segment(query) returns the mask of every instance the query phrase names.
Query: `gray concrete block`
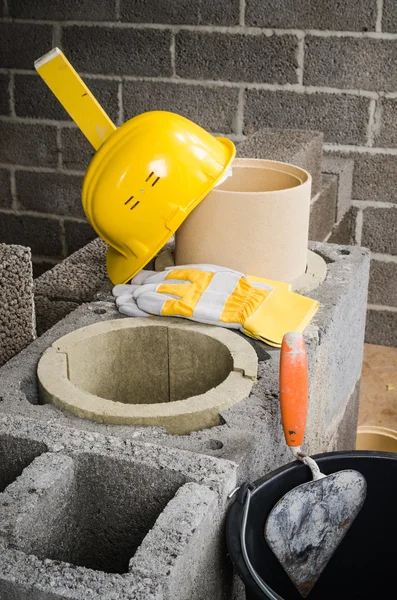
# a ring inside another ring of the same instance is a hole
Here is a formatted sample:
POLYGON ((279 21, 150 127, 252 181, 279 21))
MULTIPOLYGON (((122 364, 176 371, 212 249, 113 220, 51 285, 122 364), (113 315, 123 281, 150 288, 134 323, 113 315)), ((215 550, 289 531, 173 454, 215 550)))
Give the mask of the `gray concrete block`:
MULTIPOLYGON (((354 160, 353 184, 352 199, 397 203, 397 197, 395 192, 397 185, 397 156, 382 154, 352 153, 344 154, 338 153, 335 155, 340 155, 354 160)), ((336 154, 332 152, 326 154, 333 156, 336 154)))
POLYGON ((0 438, 5 435, 24 437, 46 445, 52 454, 45 454, 31 464, 16 482, 8 487, 0 498, 2 549, 0 561, 0 589, 12 594, 28 588, 32 595, 18 597, 41 600, 48 591, 56 598, 80 599, 82 594, 94 599, 174 600, 176 596, 182 599, 200 600, 208 597, 220 600, 227 597, 228 582, 224 575, 225 556, 221 526, 228 492, 236 485, 236 464, 154 445, 83 433, 78 435, 71 429, 49 425, 42 427, 22 419, 2 420, 0 438))
POLYGON ((373 304, 397 307, 397 263, 389 262, 384 262, 376 260, 372 260, 371 263, 369 289, 369 303, 373 304))
POLYGON ((366 343, 386 346, 397 347, 397 312, 385 309, 386 310, 378 310, 368 309, 367 315, 365 339, 366 343))
POLYGON ((56 127, 46 125, 28 124, 24 124, 8 121, 0 121, 0 138, 3 142, 0 146, 0 162, 26 166, 35 166, 56 167, 58 158, 58 153, 56 139, 56 127))
POLYGON ((107 575, 97 572, 93 572, 47 559, 47 561, 42 561, 33 556, 29 556, 17 551, 9 550, 0 555, 0 592, 2 600, 79 600, 83 597, 98 600, 118 600, 122 598, 128 600, 165 600, 161 590, 155 587, 151 580, 136 572, 133 584, 130 580, 125 581, 125 576, 107 575))
POLYGON ((238 101, 238 90, 225 87, 204 87, 196 85, 189 85, 157 82, 135 81, 133 82, 124 82, 123 89, 123 103, 125 120, 143 112, 151 110, 168 110, 182 115, 192 120, 208 130, 217 133, 235 133, 235 123, 238 101))
POLYGON ((354 144, 362 144, 366 143, 369 99, 367 98, 342 95, 317 93, 311 94, 304 94, 287 91, 249 90, 245 92, 246 98, 244 113, 244 130, 248 133, 261 127, 271 127, 291 129, 295 128, 322 131, 326 142, 354 144))
POLYGON ((34 340, 36 336, 35 316, 33 298, 33 279, 30 249, 20 246, 0 244, 0 365, 3 364, 34 340))
POLYGON ((28 554, 33 554, 39 557, 48 557, 57 552, 61 541, 65 540, 65 523, 60 522, 59 514, 62 506, 70 503, 70 498, 73 494, 74 474, 74 461, 69 457, 53 453, 46 453, 34 459, 32 463, 24 469, 18 479, 10 484, 0 497, 0 536, 7 538, 12 547, 28 554))
POLYGON ((0 207, 5 208, 10 208, 12 205, 13 198, 12 200, 11 185, 11 174, 9 170, 5 169, 0 169, 0 207))
POLYGON ((79 302, 89 301, 93 299, 95 294, 107 279, 105 263, 106 245, 98 238, 80 250, 76 252, 35 280, 35 296, 45 296, 50 299, 54 300, 59 299, 71 300, 79 302))
POLYGON ((239 25, 239 0, 218 0, 216 3, 211 0, 178 0, 178 2, 168 3, 161 0, 152 0, 150 3, 145 0, 121 0, 121 20, 130 22, 145 23, 208 25, 239 25))
POLYGON ((0 74, 0 115, 9 115, 10 113, 9 93, 8 89, 9 85, 9 74, 0 74))
POLYGON ((183 600, 230 597, 225 595, 225 586, 221 584, 222 574, 214 572, 213 561, 222 564, 223 540, 215 540, 210 532, 213 522, 213 514, 217 512, 216 507, 217 500, 216 495, 205 487, 191 482, 181 487, 157 520, 155 529, 148 533, 131 562, 131 566, 144 571, 150 567, 153 572, 157 567, 157 575, 167 597, 183 600), (205 578, 200 577, 201 573, 207 573, 205 578), (172 558, 172 562, 169 561, 169 554, 172 558), (184 507, 183 513, 180 506, 184 507))
POLYGON ((97 237, 96 239, 71 255, 63 261, 66 269, 68 265, 88 265, 98 272, 99 270, 101 273, 101 278, 106 272, 105 262, 106 256, 107 246, 103 240, 97 237))
POLYGON ((60 223, 54 219, 17 214, 2 213, 0 220, 0 240, 6 244, 21 243, 31 248, 32 252, 36 255, 62 257, 62 247, 60 239, 61 231, 60 223))
MULTIPOLYGON (((103 425, 87 421, 61 411, 52 405, 37 406, 38 400, 36 381, 37 363, 43 351, 57 339, 66 333, 98 321, 123 318, 117 311, 110 297, 100 302, 81 306, 20 354, 17 359, 13 359, 0 370, 0 382, 4 399, 0 406, 0 414, 15 414, 17 397, 18 416, 40 421, 68 424, 79 431, 78 440, 83 431, 111 433, 123 440, 134 439, 192 452, 236 461, 239 479, 254 479, 290 460, 290 454, 284 443, 280 420, 278 390, 279 351, 265 346, 266 352, 261 354, 258 381, 248 398, 222 413, 221 425, 184 436, 171 436, 157 428, 128 427, 103 425)), ((369 253, 361 248, 349 248, 311 242, 310 248, 325 257, 328 271, 326 280, 318 289, 311 292, 311 296, 321 303, 320 309, 305 333, 309 357, 310 395, 306 448, 312 453, 326 451, 331 447, 335 449, 335 438, 339 424, 344 417, 346 406, 360 377, 361 369, 369 264, 369 253)), ((351 448, 355 443, 355 431, 350 431, 351 448)))
POLYGON ((397 8, 396 3, 392 0, 383 0, 382 21, 382 31, 389 32, 397 32, 397 8))
POLYGON ((175 63, 177 76, 185 78, 197 79, 277 83, 297 83, 296 66, 297 37, 290 35, 245 35, 214 32, 208 33, 189 31, 181 31, 175 35, 175 63))
POLYGON ((28 554, 33 554, 42 559, 50 559, 109 573, 128 573, 129 561, 143 540, 144 536, 154 525, 157 518, 185 480, 181 473, 155 469, 144 463, 131 464, 105 457, 99 457, 91 454, 79 457, 73 461, 68 457, 44 455, 32 463, 21 476, 25 481, 20 480, 9 487, 3 497, 13 508, 8 511, 8 518, 12 518, 12 512, 18 512, 18 531, 2 531, 8 537, 13 547, 28 554), (31 498, 27 493, 32 487, 31 498), (33 468, 36 472, 32 478, 33 468))
POLYGON ((352 450, 352 439, 354 434, 357 430, 358 422, 358 416, 360 397, 360 381, 358 381, 347 403, 344 415, 340 423, 334 439, 334 446, 340 450, 352 450))
POLYGON ((35 303, 38 334, 42 334, 78 307, 81 303, 93 300, 96 294, 104 285, 108 281, 105 264, 106 246, 104 242, 98 238, 43 274, 35 280, 35 303))
POLYGON ((322 0, 311 0, 308 4, 307 0, 295 0, 292 5, 290 0, 246 0, 245 21, 247 25, 254 26, 277 28, 313 29, 330 30, 355 31, 374 31, 377 13, 377 5, 376 0, 354 0, 345 4, 342 11, 338 0, 331 0, 325 4, 322 0))
POLYGON ((353 206, 335 226, 329 239, 328 238, 328 242, 333 244, 348 245, 354 245, 355 243, 356 219, 358 210, 353 206))
POLYGON ((65 235, 67 250, 68 255, 78 250, 90 242, 98 236, 88 222, 81 222, 65 220, 65 235))
POLYGON ((0 439, 0 447, 2 459, 0 466, 0 493, 2 492, 21 475, 22 471, 37 457, 47 451, 47 447, 45 443, 41 441, 33 440, 27 438, 4 435, 0 439))
POLYGON ((78 307, 80 303, 74 301, 64 300, 50 299, 45 296, 36 295, 34 300, 35 304, 37 334, 40 336, 73 311, 78 307))
POLYGON ((118 28, 77 26, 63 26, 62 31, 62 44, 65 52, 77 71, 88 73, 147 76, 168 76, 172 75, 170 50, 171 38, 171 32, 163 30, 118 28))
POLYGON ((87 168, 94 154, 94 149, 78 128, 63 128, 61 132, 61 146, 63 166, 67 169, 85 171, 87 168))
POLYGON ((28 23, 21 23, 7 22, 5 23, 0 23, 0 67, 3 68, 33 69, 33 64, 36 59, 48 52, 52 45, 52 27, 48 25, 28 23))
POLYGON ((312 175, 312 195, 317 194, 321 190, 322 180, 321 167, 322 169, 323 145, 323 134, 315 131, 285 130, 269 129, 260 129, 260 130, 239 144, 237 148, 237 156, 250 158, 267 159, 290 163, 305 169, 312 175))
POLYGON ((43 173, 24 171, 16 171, 16 187, 17 195, 20 206, 23 210, 36 211, 42 213, 54 214, 85 218, 81 200, 81 193, 82 177, 77 175, 68 175, 61 173, 43 173))
POLYGON ((327 37, 307 36, 305 43, 305 58, 304 85, 327 86, 341 88, 394 91, 397 84, 397 41, 366 38, 342 37, 327 37))
POLYGON ((362 246, 370 248, 374 252, 397 255, 397 237, 396 233, 397 213, 397 207, 388 209, 382 208, 368 208, 364 210, 363 215, 362 246))
POLYGON ((351 207, 352 191, 353 180, 354 160, 352 159, 334 156, 326 153, 323 158, 323 173, 334 174, 338 176, 338 187, 337 210, 336 218, 339 222, 351 207))
POLYGON ((34 279, 35 279, 54 267, 54 262, 50 262, 42 259, 41 257, 37 258, 33 256, 33 275, 34 279))
POLYGON ((49 3, 45 0, 35 0, 34 6, 22 0, 9 0, 8 4, 9 8, 9 15, 14 18, 21 19, 36 19, 62 21, 65 20, 79 20, 110 21, 116 19, 115 2, 112 0, 95 0, 95 2, 82 2, 79 0, 53 0, 49 3))
MULTIPOLYGON (((38 74, 15 74, 15 87, 14 94, 16 115, 23 117, 41 118, 70 121, 71 118, 54 95, 43 81, 38 74)), ((85 82, 103 108, 116 123, 118 120, 119 109, 118 106, 118 82, 114 81, 83 78, 85 82)))
POLYGON ((377 101, 378 103, 379 117, 380 121, 374 139, 375 145, 381 147, 397 147, 397 100, 394 98, 381 98, 377 101))
POLYGON ((337 176, 333 175, 324 175, 323 178, 322 190, 314 200, 311 206, 309 229, 309 240, 316 241, 324 241, 328 236, 332 230, 335 223, 336 213, 338 182, 337 176))

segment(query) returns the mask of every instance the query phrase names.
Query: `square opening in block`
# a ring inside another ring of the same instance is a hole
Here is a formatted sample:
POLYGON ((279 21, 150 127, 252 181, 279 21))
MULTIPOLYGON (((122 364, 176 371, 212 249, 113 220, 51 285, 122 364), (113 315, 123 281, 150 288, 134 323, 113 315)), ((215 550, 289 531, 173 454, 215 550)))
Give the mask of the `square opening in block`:
POLYGON ((37 457, 48 450, 45 444, 27 439, 19 438, 6 435, 0 435, 0 492, 3 492, 6 487, 16 480, 25 468, 37 457))
POLYGON ((18 549, 43 559, 48 558, 110 573, 128 573, 129 562, 147 533, 153 526, 157 518, 178 490, 187 481, 183 475, 160 466, 153 466, 145 463, 125 461, 103 456, 83 454, 75 458, 74 474, 68 483, 62 482, 62 494, 53 489, 48 495, 45 508, 42 501, 35 518, 36 531, 43 531, 42 536, 26 536, 23 546, 18 549))

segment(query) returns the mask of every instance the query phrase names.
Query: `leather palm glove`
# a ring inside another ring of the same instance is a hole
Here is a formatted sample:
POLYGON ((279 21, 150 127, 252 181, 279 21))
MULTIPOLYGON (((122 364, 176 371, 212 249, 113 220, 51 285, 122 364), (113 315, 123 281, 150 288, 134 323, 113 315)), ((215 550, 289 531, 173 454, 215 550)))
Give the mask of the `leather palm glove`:
POLYGON ((164 272, 142 271, 128 284, 115 286, 113 290, 119 312, 132 317, 154 315, 185 318, 195 321, 239 330, 250 337, 258 339, 271 345, 279 347, 286 332, 295 331, 302 331, 318 308, 318 302, 291 292, 284 286, 271 285, 268 281, 255 278, 251 281, 244 274, 225 268, 212 265, 185 265, 176 267, 169 267, 164 272))

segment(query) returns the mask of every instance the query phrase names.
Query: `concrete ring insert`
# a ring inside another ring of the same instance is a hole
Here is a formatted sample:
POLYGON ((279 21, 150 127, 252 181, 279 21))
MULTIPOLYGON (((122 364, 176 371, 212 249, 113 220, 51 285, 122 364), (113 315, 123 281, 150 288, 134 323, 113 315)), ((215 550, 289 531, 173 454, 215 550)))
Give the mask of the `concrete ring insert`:
POLYGON ((57 340, 43 354, 38 365, 38 373, 40 397, 43 403, 51 403, 80 417, 107 424, 142 425, 164 427, 168 433, 181 435, 220 424, 220 413, 248 396, 256 379, 258 363, 256 353, 250 344, 236 333, 220 328, 173 319, 151 318, 123 318, 94 324, 75 331, 57 340))

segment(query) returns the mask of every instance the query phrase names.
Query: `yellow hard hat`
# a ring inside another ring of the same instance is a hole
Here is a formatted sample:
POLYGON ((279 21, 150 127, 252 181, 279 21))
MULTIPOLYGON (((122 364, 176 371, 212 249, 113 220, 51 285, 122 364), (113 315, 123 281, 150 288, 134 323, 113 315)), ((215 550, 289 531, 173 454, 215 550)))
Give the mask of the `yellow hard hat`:
POLYGON ((109 246, 107 256, 107 272, 113 284, 125 283, 140 271, 158 252, 172 236, 188 215, 219 181, 235 156, 235 145, 227 138, 216 138, 196 124, 181 116, 169 112, 154 111, 145 113, 133 118, 117 129, 102 145, 94 156, 87 170, 83 184, 82 198, 84 210, 89 221, 97 233, 109 246))

